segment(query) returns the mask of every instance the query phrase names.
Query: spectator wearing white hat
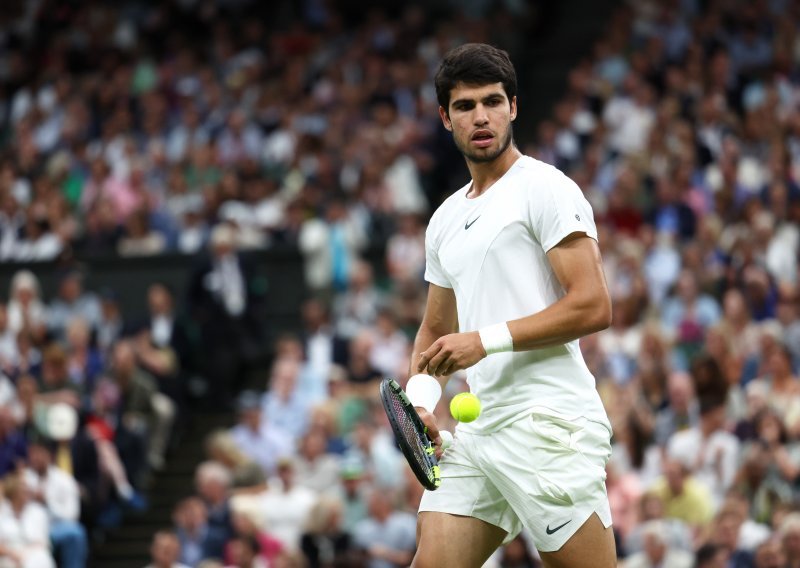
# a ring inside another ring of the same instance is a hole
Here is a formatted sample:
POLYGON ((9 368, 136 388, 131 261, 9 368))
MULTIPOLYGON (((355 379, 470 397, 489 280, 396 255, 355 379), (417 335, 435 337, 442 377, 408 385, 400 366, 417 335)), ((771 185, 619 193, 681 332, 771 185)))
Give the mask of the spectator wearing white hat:
POLYGON ((692 568, 694 564, 694 558, 692 554, 682 549, 670 547, 665 537, 665 530, 660 521, 650 521, 643 528, 643 539, 644 545, 643 550, 624 560, 621 565, 624 568, 692 568))

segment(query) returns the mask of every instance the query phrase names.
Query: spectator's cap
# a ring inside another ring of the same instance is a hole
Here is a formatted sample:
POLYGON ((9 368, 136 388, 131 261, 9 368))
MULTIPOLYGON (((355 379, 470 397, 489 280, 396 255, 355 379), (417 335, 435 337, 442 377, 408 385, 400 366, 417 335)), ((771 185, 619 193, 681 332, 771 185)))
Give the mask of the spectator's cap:
POLYGON ((46 435, 50 438, 56 441, 68 441, 74 438, 78 424, 78 415, 76 410, 71 406, 65 403, 55 403, 48 408, 45 422, 46 426, 46 435))
POLYGON ((669 459, 676 461, 689 471, 693 471, 697 457, 701 449, 698 441, 694 437, 688 436, 675 435, 670 440, 667 447, 667 455, 669 459))
POLYGON ((244 390, 238 397, 236 407, 238 412, 244 412, 261 408, 261 396, 255 390, 244 390))

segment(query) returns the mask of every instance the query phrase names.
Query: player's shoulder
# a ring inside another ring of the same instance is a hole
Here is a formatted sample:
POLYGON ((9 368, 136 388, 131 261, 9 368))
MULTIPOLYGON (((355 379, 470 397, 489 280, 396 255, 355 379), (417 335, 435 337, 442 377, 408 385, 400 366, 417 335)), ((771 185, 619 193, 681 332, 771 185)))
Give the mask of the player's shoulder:
POLYGON ((518 165, 519 178, 527 189, 534 191, 547 191, 558 192, 560 191, 578 189, 574 181, 566 175, 563 171, 552 165, 532 157, 525 155, 520 158, 518 165))

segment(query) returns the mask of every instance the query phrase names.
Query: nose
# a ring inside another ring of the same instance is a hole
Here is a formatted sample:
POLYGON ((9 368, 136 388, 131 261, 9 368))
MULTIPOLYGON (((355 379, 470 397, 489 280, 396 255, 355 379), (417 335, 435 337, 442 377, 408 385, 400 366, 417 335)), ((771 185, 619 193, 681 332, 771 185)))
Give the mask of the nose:
POLYGON ((474 124, 479 126, 487 124, 489 122, 487 110, 485 105, 480 103, 475 106, 474 120, 474 124))

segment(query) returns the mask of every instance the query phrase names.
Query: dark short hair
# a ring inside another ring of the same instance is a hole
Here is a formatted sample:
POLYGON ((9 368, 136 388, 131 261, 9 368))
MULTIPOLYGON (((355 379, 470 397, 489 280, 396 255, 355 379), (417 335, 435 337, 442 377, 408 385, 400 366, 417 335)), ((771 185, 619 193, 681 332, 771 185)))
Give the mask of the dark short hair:
POLYGON ((473 43, 468 43, 448 51, 440 64, 435 77, 435 85, 438 102, 446 111, 449 106, 451 90, 459 83, 481 86, 501 82, 509 100, 516 96, 517 88, 516 72, 507 52, 487 44, 473 43))

